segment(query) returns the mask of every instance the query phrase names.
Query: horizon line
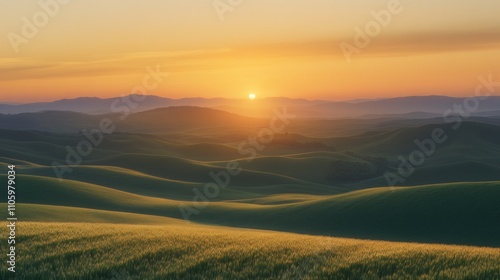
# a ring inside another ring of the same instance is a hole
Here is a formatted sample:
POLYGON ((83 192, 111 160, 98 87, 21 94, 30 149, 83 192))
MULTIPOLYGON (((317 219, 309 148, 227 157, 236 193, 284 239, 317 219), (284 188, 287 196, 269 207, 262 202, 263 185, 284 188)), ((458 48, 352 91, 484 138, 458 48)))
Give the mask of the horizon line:
MULTIPOLYGON (((0 101, 0 105, 9 105, 13 106, 33 104, 40 103, 52 103, 60 101, 68 101, 80 99, 95 99, 104 100, 117 99, 135 95, 140 96, 155 97, 164 99, 177 100, 193 99, 212 100, 219 99, 223 100, 244 101, 248 100, 245 98, 237 98, 215 97, 202 97, 198 96, 188 97, 174 98, 162 96, 151 94, 147 95, 139 94, 129 94, 125 95, 112 97, 84 96, 72 98, 65 98, 52 100, 42 101, 36 101, 21 103, 5 101, 0 101)), ((468 98, 474 96, 455 96, 435 94, 430 94, 428 95, 405 95, 393 97, 365 98, 344 99, 340 100, 328 99, 316 99, 298 98, 294 98, 283 96, 275 96, 258 98, 252 102, 257 102, 260 100, 279 99, 298 100, 302 100, 310 102, 320 101, 327 102, 336 102, 340 103, 345 102, 345 103, 352 102, 366 102, 383 100, 398 99, 403 98, 426 97, 442 97, 458 99, 463 99, 468 98)), ((500 95, 492 95, 489 97, 500 97, 500 95)))

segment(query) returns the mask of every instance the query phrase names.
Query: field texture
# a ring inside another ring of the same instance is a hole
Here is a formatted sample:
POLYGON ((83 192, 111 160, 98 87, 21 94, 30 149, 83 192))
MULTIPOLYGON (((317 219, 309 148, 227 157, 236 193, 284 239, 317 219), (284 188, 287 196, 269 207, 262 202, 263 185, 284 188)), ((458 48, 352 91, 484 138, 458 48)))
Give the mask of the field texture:
MULTIPOLYGON (((22 234, 20 238, 19 253, 22 257, 19 261, 23 268, 16 279, 172 279, 399 279, 500 279, 500 249, 371 241, 302 235, 264 231, 233 229, 221 227, 203 226, 175 223, 159 226, 74 223, 24 223, 19 227, 22 234)), ((2 271, 1 278, 8 280, 6 272, 2 271)))

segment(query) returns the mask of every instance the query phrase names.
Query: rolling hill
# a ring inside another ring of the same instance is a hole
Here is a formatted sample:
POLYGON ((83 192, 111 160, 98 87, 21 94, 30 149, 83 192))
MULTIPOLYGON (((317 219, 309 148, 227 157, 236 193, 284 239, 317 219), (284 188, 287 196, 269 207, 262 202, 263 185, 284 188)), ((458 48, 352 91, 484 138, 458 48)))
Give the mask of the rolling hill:
MULTIPOLYGON (((269 195, 249 192, 246 199, 218 201, 213 201, 197 215, 190 216, 191 221, 235 227, 255 228, 311 234, 382 240, 422 242, 427 243, 461 244, 500 247, 498 238, 500 227, 495 221, 500 214, 500 183, 495 182, 487 183, 460 183, 397 188, 377 188, 335 195, 309 196, 282 196, 277 200, 269 195)), ((60 182, 51 178, 24 175, 18 179, 18 184, 23 187, 23 196, 19 198, 19 203, 65 206, 142 214, 174 218, 182 218, 179 205, 191 205, 190 201, 143 196, 102 186, 67 180, 60 182)), ((166 187, 165 192, 174 191, 166 187)))
MULTIPOLYGON (((500 180, 498 169, 500 168, 500 126, 482 123, 464 122, 459 129, 453 131, 452 124, 439 125, 435 124, 379 132, 375 131, 350 137, 320 138, 309 137, 298 134, 283 134, 275 135, 275 142, 269 143, 253 160, 248 161, 248 155, 242 154, 238 147, 241 142, 222 137, 225 133, 232 134, 224 129, 214 127, 210 130, 219 136, 207 142, 199 142, 197 138, 185 138, 186 133, 160 134, 153 135, 147 134, 117 133, 106 135, 102 144, 94 148, 91 154, 83 158, 83 165, 88 166, 113 166, 168 180, 197 184, 203 184, 211 181, 210 172, 223 171, 228 161, 235 160, 244 169, 243 174, 232 179, 231 185, 237 189, 241 187, 259 187, 269 185, 318 185, 329 186, 334 191, 383 186, 387 183, 381 172, 378 177, 360 178, 352 182, 338 182, 330 179, 336 171, 332 163, 342 161, 368 163, 367 156, 385 157, 392 165, 386 171, 393 171, 399 164, 398 156, 409 157, 410 153, 420 148, 415 144, 415 140, 422 141, 430 137, 435 129, 444 129, 448 138, 444 143, 436 145, 435 153, 426 158, 423 166, 417 168, 414 175, 401 184, 408 185, 469 181, 493 181, 500 180)), ((50 167, 54 161, 65 163, 68 147, 75 149, 79 142, 86 139, 84 135, 73 133, 51 133, 30 131, 0 130, 0 151, 5 158, 13 159, 48 168, 26 173, 35 175, 54 176, 50 167)), ((89 172, 76 169, 76 173, 67 178, 79 180, 89 172)), ((102 183, 97 180, 86 181, 92 183, 102 183)), ((299 193, 309 193, 307 189, 299 193)))

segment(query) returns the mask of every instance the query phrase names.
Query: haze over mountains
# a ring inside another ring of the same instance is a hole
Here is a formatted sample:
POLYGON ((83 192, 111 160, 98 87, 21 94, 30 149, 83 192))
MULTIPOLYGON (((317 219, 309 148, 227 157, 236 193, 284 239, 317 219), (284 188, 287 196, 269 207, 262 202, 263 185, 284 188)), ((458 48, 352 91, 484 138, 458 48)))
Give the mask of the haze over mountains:
MULTIPOLYGON (((497 200, 500 175, 500 96, 480 102, 478 110, 469 116, 460 118, 461 125, 455 129, 456 122, 447 122, 442 113, 464 104, 464 99, 436 96, 338 102, 281 98, 254 100, 207 99, 195 98, 177 100, 150 96, 125 115, 122 109, 113 112, 111 108, 125 104, 138 95, 115 99, 83 98, 45 103, 17 105, 2 105, 0 117, 0 165, 17 164, 24 193, 20 203, 35 210, 25 218, 39 222, 40 216, 33 213, 45 207, 78 207, 89 210, 110 211, 148 215, 150 221, 160 218, 184 218, 178 208, 193 200, 194 189, 202 193, 206 183, 213 180, 210 174, 223 172, 228 161, 237 161, 242 172, 231 178, 229 187, 220 192, 200 214, 192 217, 191 221, 226 226, 265 229, 302 233, 398 241, 429 242, 486 246, 500 246, 497 238, 500 228, 494 221, 500 211, 497 200), (415 143, 429 138, 436 129, 444 130, 448 140, 435 146, 435 152, 392 190, 388 187, 387 172, 399 172, 401 157, 408 158, 418 147, 415 143), (111 119, 117 130, 109 134, 70 172, 65 173, 62 183, 57 179, 53 164, 68 161, 68 151, 78 149, 78 144, 88 138, 82 130, 92 131, 99 127, 100 120, 111 119), (247 157, 254 148, 241 144, 269 126, 269 115, 283 107, 295 117, 260 150, 255 150, 255 159, 247 157)), ((56 215, 43 217, 56 222, 60 217, 56 215)), ((82 220, 95 214, 88 212, 82 220)))
MULTIPOLYGON (((280 97, 252 100, 213 98, 214 99, 197 98, 173 99, 149 95, 140 97, 144 101, 134 102, 138 106, 130 106, 130 112, 146 111, 158 108, 174 106, 194 106, 207 107, 254 117, 267 117, 274 108, 286 106, 300 117, 309 118, 335 118, 368 117, 390 115, 399 115, 404 118, 425 118, 433 116, 441 116, 448 110, 453 109, 457 105, 464 104, 465 98, 461 98, 442 96, 414 96, 384 99, 368 100, 338 101, 294 99, 280 97)), ((126 104, 127 100, 134 100, 134 95, 105 99, 94 97, 85 97, 74 99, 65 99, 52 102, 21 104, 0 104, 0 114, 14 114, 47 111, 70 111, 91 114, 104 114, 120 111, 120 105, 126 104)), ((477 113, 480 116, 500 116, 500 96, 492 96, 485 100, 479 101, 477 113)))

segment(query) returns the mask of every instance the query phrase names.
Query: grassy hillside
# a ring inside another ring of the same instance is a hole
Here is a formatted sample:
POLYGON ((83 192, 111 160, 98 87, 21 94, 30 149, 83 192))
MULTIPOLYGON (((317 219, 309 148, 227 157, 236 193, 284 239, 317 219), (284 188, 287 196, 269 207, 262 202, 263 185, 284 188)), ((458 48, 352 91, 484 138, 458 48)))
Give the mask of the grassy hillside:
POLYGON ((500 183, 457 183, 394 189, 380 188, 360 191, 288 204, 240 209, 234 205, 214 204, 203 211, 196 220, 234 226, 270 229, 304 233, 374 239, 408 241, 431 243, 464 244, 500 247, 500 225, 495 221, 500 215, 500 183), (228 213, 222 216, 217 213, 228 213))
MULTIPOLYGON (((237 227, 268 229, 292 232, 387 240, 410 241, 433 243, 463 244, 500 247, 500 225, 495 221, 500 214, 500 182, 488 183, 465 183, 434 185, 397 189, 379 188, 328 196, 306 195, 290 195, 270 196, 264 193, 267 187, 260 189, 250 188, 245 195, 248 199, 213 201, 197 215, 191 217, 192 221, 237 227)), ((144 196, 97 185, 67 180, 62 183, 54 179, 34 176, 23 176, 18 179, 18 184, 23 186, 23 195, 19 199, 20 203, 68 206, 135 213, 177 218, 182 218, 179 205, 190 205, 192 197, 188 201, 144 196)))
MULTIPOLYGON (((174 225, 185 225, 188 223, 182 220, 158 216, 136 214, 132 213, 111 211, 106 211, 82 208, 44 205, 30 204, 18 204, 17 214, 22 217, 23 223, 29 221, 58 223, 67 222, 73 222, 77 219, 81 223, 100 223, 141 225, 174 225)), ((8 205, 0 202, 0 206, 6 209, 8 205)))
MULTIPOLYGON (((427 245, 431 243, 495 247, 500 249, 500 127, 481 123, 464 123, 457 132, 442 124, 418 125, 392 130, 376 130, 385 125, 378 120, 362 120, 363 127, 352 127, 353 120, 336 121, 336 127, 330 121, 300 120, 279 135, 252 159, 237 147, 268 124, 261 121, 209 109, 191 108, 170 108, 135 114, 119 126, 122 131, 110 135, 61 181, 53 177, 52 161, 64 162, 68 146, 73 147, 86 138, 77 130, 92 127, 93 120, 81 114, 45 113, 39 116, 51 119, 51 129, 37 126, 38 121, 30 120, 25 124, 32 128, 66 133, 7 130, 0 130, 0 167, 6 170, 6 164, 16 164, 17 212, 20 220, 19 237, 19 279, 251 279, 499 279, 499 249, 427 245), (406 156, 416 148, 414 140, 428 138, 436 127, 449 131, 449 140, 438 148, 399 188, 387 188, 382 174, 387 170, 395 170, 398 155, 406 156), (213 181, 210 173, 223 172, 229 160, 236 160, 242 168, 241 175, 231 176, 230 184, 187 222, 183 221, 179 207, 192 206, 196 191, 203 192, 204 185, 213 181), (390 243, 381 241, 418 242, 427 244, 390 243), (362 133, 351 137, 340 137, 354 131, 362 133), (347 240, 339 237, 374 240, 378 241, 347 240), (307 236, 298 234, 333 236, 337 238, 307 236), (347 130, 335 132, 340 126, 347 130), (77 118, 72 128, 71 118, 77 118)), ((2 172, 0 181, 7 182, 6 172, 2 172)), ((5 280, 6 272, 0 271, 0 278, 5 280)), ((0 206, 6 208, 5 196, 0 206)))
MULTIPOLYGON (((42 223, 24 223, 18 227, 23 234, 19 237, 18 254, 22 257, 16 279, 80 279, 84 280, 111 279, 310 279, 499 279, 500 275, 500 250, 496 249, 372 241, 333 238, 260 231, 240 230, 216 227, 187 225, 151 226, 112 225, 108 224, 42 223)), ((0 276, 4 280, 9 274, 1 269, 0 276)))

